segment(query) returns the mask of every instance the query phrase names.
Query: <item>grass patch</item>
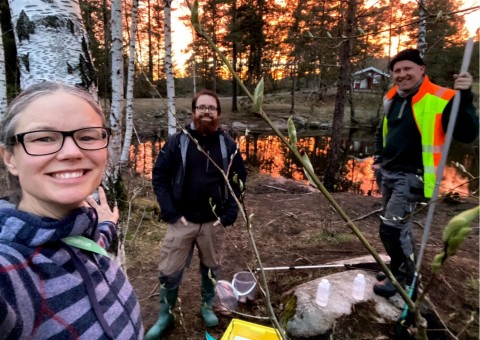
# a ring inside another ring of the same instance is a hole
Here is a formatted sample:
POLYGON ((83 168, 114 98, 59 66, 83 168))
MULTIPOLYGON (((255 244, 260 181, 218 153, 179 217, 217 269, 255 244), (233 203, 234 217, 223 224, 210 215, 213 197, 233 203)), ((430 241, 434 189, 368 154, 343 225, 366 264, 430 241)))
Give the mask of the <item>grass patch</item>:
POLYGON ((337 231, 333 229, 323 229, 314 233, 313 233, 307 241, 308 244, 315 244, 324 242, 340 244, 341 243, 349 242, 355 239, 355 236, 349 233, 345 233, 337 231))

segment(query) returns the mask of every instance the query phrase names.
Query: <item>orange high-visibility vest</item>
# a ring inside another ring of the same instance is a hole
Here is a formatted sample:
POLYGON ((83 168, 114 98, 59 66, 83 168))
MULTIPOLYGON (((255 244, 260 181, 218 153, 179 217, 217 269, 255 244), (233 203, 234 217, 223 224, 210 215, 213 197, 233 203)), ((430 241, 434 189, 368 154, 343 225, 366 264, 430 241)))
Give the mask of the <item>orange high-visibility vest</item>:
MULTIPOLYGON (((445 138, 445 133, 442 126, 442 114, 449 101, 453 98, 456 92, 455 90, 444 88, 432 83, 426 75, 417 93, 413 96, 411 104, 414 117, 416 124, 421 136, 422 150, 422 158, 424 170, 424 196, 428 198, 432 197, 436 180, 436 173, 442 155, 445 138)), ((388 102, 391 101, 397 92, 398 87, 394 86, 386 95, 386 102, 385 107, 389 107, 388 102)), ((388 128, 386 113, 383 122, 383 142, 385 147, 388 128)))

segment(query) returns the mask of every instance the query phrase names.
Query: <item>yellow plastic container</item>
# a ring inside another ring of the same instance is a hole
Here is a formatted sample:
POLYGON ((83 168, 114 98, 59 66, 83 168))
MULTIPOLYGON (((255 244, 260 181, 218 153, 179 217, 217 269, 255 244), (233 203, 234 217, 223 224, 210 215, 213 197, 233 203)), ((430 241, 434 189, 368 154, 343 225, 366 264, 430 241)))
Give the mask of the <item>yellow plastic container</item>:
POLYGON ((276 340, 281 339, 277 331, 273 328, 233 318, 231 321, 227 329, 220 340, 276 340))

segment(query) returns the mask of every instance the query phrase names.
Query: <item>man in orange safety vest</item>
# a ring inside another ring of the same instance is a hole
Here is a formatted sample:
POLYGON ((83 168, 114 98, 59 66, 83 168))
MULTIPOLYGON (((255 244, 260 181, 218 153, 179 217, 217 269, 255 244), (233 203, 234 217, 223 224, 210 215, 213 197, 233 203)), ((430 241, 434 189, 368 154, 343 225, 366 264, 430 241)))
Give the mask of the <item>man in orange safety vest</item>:
MULTIPOLYGON (((464 143, 474 142, 478 134, 479 121, 473 104, 472 83, 472 76, 466 72, 454 76, 454 90, 441 87, 431 82, 425 72, 426 66, 417 49, 407 49, 398 53, 391 61, 389 66, 395 85, 387 94, 384 101, 384 115, 375 135, 374 171, 381 176, 381 188, 384 210, 381 216, 380 236, 387 253, 391 257, 390 270, 399 283, 407 286, 411 284, 415 268, 415 251, 410 216, 413 212, 417 203, 428 199, 432 196, 436 180, 436 172, 441 157, 454 96, 457 89, 462 93, 457 120, 452 138, 464 143)), ((389 278, 384 275, 378 275, 379 282, 374 285, 374 293, 388 298, 396 293, 396 289, 389 278)))

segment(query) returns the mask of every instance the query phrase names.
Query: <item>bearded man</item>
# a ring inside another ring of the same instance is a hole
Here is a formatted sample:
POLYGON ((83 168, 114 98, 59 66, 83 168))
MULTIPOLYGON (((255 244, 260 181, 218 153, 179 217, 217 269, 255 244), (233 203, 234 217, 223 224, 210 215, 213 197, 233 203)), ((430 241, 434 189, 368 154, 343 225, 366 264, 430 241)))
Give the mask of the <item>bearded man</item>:
POLYGON ((212 302, 215 295, 215 283, 220 265, 221 251, 224 239, 225 227, 232 225, 237 217, 238 207, 234 198, 229 189, 222 171, 226 174, 231 187, 237 198, 241 195, 246 179, 246 172, 241 155, 234 140, 219 128, 221 111, 219 98, 213 91, 202 90, 192 99, 192 123, 185 127, 184 131, 178 132, 170 137, 160 152, 153 169, 152 185, 162 212, 160 217, 168 223, 168 229, 163 241, 160 257, 159 270, 160 292, 160 310, 158 320, 146 335, 146 339, 160 339, 167 329, 174 326, 174 309, 184 270, 190 263, 196 245, 200 260, 201 286, 202 299, 200 313, 206 325, 210 327, 218 325, 218 319, 212 309, 212 302))

